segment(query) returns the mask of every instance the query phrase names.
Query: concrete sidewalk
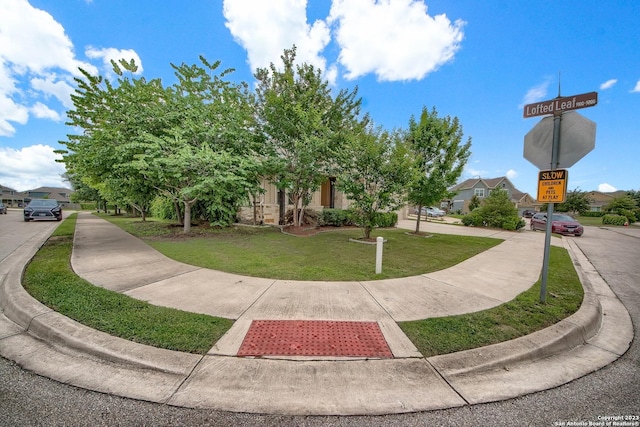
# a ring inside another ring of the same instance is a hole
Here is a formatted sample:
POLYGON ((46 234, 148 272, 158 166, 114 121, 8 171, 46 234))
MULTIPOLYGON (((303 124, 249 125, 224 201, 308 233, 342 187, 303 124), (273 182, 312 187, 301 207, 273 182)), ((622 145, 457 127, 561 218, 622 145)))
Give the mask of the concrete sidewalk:
MULTIPOLYGON (((454 354, 423 358, 395 322, 471 312, 503 304, 531 286, 538 278, 542 262, 544 233, 508 232, 422 222, 421 230, 440 233, 483 235, 504 239, 503 243, 450 269, 403 279, 355 282, 298 282, 240 276, 200 268, 172 261, 117 227, 88 213, 78 216, 72 263, 77 274, 93 283, 159 305, 234 319, 234 325, 204 357, 140 345, 91 330, 41 305, 25 293, 19 281, 23 267, 39 247, 26 245, 0 264, 1 281, 0 354, 40 374, 81 387, 122 396, 175 405, 257 413, 302 414, 382 414, 429 410, 504 399, 557 386, 607 365, 624 354, 634 336, 629 315, 571 239, 551 239, 567 244, 586 291, 583 306, 575 315, 547 329, 510 342, 454 354), (275 357, 247 358, 235 357, 253 319, 374 321, 379 325, 393 355, 392 359, 317 357, 275 357)), ((399 228, 415 229, 415 221, 400 221, 399 228)))

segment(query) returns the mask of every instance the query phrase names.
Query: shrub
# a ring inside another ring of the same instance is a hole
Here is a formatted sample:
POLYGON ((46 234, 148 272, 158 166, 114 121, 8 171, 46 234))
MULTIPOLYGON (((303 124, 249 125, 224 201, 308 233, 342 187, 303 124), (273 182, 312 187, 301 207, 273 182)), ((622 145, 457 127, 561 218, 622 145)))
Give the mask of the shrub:
POLYGON ((152 217, 160 219, 176 219, 175 205, 172 200, 166 197, 158 196, 152 201, 150 209, 150 213, 152 217))
POLYGON ((518 211, 510 200, 507 192, 502 190, 493 190, 483 202, 482 205, 463 218, 463 224, 467 225, 480 226, 510 230, 517 230, 525 226, 525 224, 518 214, 518 211))
POLYGON ((619 212, 620 214, 621 215, 626 217, 630 223, 636 222, 637 221, 637 217, 635 212, 632 210, 624 209, 619 212))
POLYGON ((502 224, 501 228, 505 230, 514 231, 516 231, 522 229, 526 225, 525 221, 521 218, 507 217, 509 218, 504 218, 502 224))
POLYGON ((325 209, 319 213, 318 218, 318 224, 322 226, 336 226, 338 227, 343 226, 352 225, 351 217, 351 213, 349 210, 337 209, 330 209, 325 209))
POLYGON ((393 227, 397 224, 398 216, 396 212, 387 212, 385 213, 378 213, 375 218, 374 222, 376 227, 385 228, 389 227, 393 227))
POLYGON ((613 225, 624 226, 624 224, 628 221, 626 217, 621 215, 612 214, 608 214, 603 217, 603 225, 613 225))
POLYGON ((462 217, 462 221, 463 225, 468 226, 481 226, 483 225, 483 221, 482 217, 477 210, 469 214, 465 215, 462 217))
POLYGON ((81 209, 84 210, 97 210, 98 208, 98 204, 95 202, 87 203, 89 202, 82 202, 84 203, 80 203, 81 209))

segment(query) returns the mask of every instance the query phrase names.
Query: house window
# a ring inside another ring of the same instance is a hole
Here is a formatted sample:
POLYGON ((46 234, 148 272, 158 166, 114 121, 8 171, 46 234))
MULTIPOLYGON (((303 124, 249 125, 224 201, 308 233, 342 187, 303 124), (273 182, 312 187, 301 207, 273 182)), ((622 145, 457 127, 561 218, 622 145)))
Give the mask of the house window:
POLYGON ((474 189, 474 195, 480 197, 484 197, 484 188, 478 188, 474 189))

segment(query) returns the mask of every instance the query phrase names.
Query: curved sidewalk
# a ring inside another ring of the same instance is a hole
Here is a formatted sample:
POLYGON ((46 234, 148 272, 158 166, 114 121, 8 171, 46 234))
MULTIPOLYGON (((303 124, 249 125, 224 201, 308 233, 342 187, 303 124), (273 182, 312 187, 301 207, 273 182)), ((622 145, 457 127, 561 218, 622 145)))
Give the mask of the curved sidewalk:
MULTIPOLYGON (((93 283, 157 304, 234 319, 234 327, 204 356, 157 349, 112 337, 79 324, 34 301, 20 285, 21 271, 42 242, 29 242, 0 263, 0 308, 0 354, 39 374, 76 386, 128 397, 173 405, 245 412, 289 414, 383 414, 430 410, 505 399, 561 385, 611 363, 626 351, 634 335, 628 313, 571 239, 564 239, 585 288, 585 299, 578 313, 549 328, 513 341, 454 354, 423 358, 395 322, 479 311, 504 303, 530 287, 538 278, 542 262, 543 234, 502 232, 422 222, 421 229, 442 233, 472 233, 502 238, 505 242, 450 269, 403 279, 355 282, 300 282, 246 277, 204 269, 172 261, 107 221, 83 213, 78 216, 72 263, 76 273, 93 283), (377 322, 393 355, 392 359, 323 357, 275 357, 247 358, 235 356, 253 320, 340 320, 377 322)), ((414 221, 401 221, 399 227, 414 228, 414 221)))

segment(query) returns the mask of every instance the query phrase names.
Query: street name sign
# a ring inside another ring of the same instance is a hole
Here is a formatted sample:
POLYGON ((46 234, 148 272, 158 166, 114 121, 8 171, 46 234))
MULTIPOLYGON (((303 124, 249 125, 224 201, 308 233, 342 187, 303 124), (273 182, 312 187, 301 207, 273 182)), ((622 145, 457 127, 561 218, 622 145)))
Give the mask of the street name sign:
POLYGON ((526 118, 545 115, 555 115, 567 111, 596 106, 598 99, 598 95, 596 91, 567 97, 560 97, 550 100, 525 105, 523 112, 523 117, 526 118))
POLYGON ((554 170, 545 170, 539 172, 538 188, 537 201, 545 203, 564 203, 566 200, 566 193, 567 187, 568 171, 563 169, 558 169, 554 170))

